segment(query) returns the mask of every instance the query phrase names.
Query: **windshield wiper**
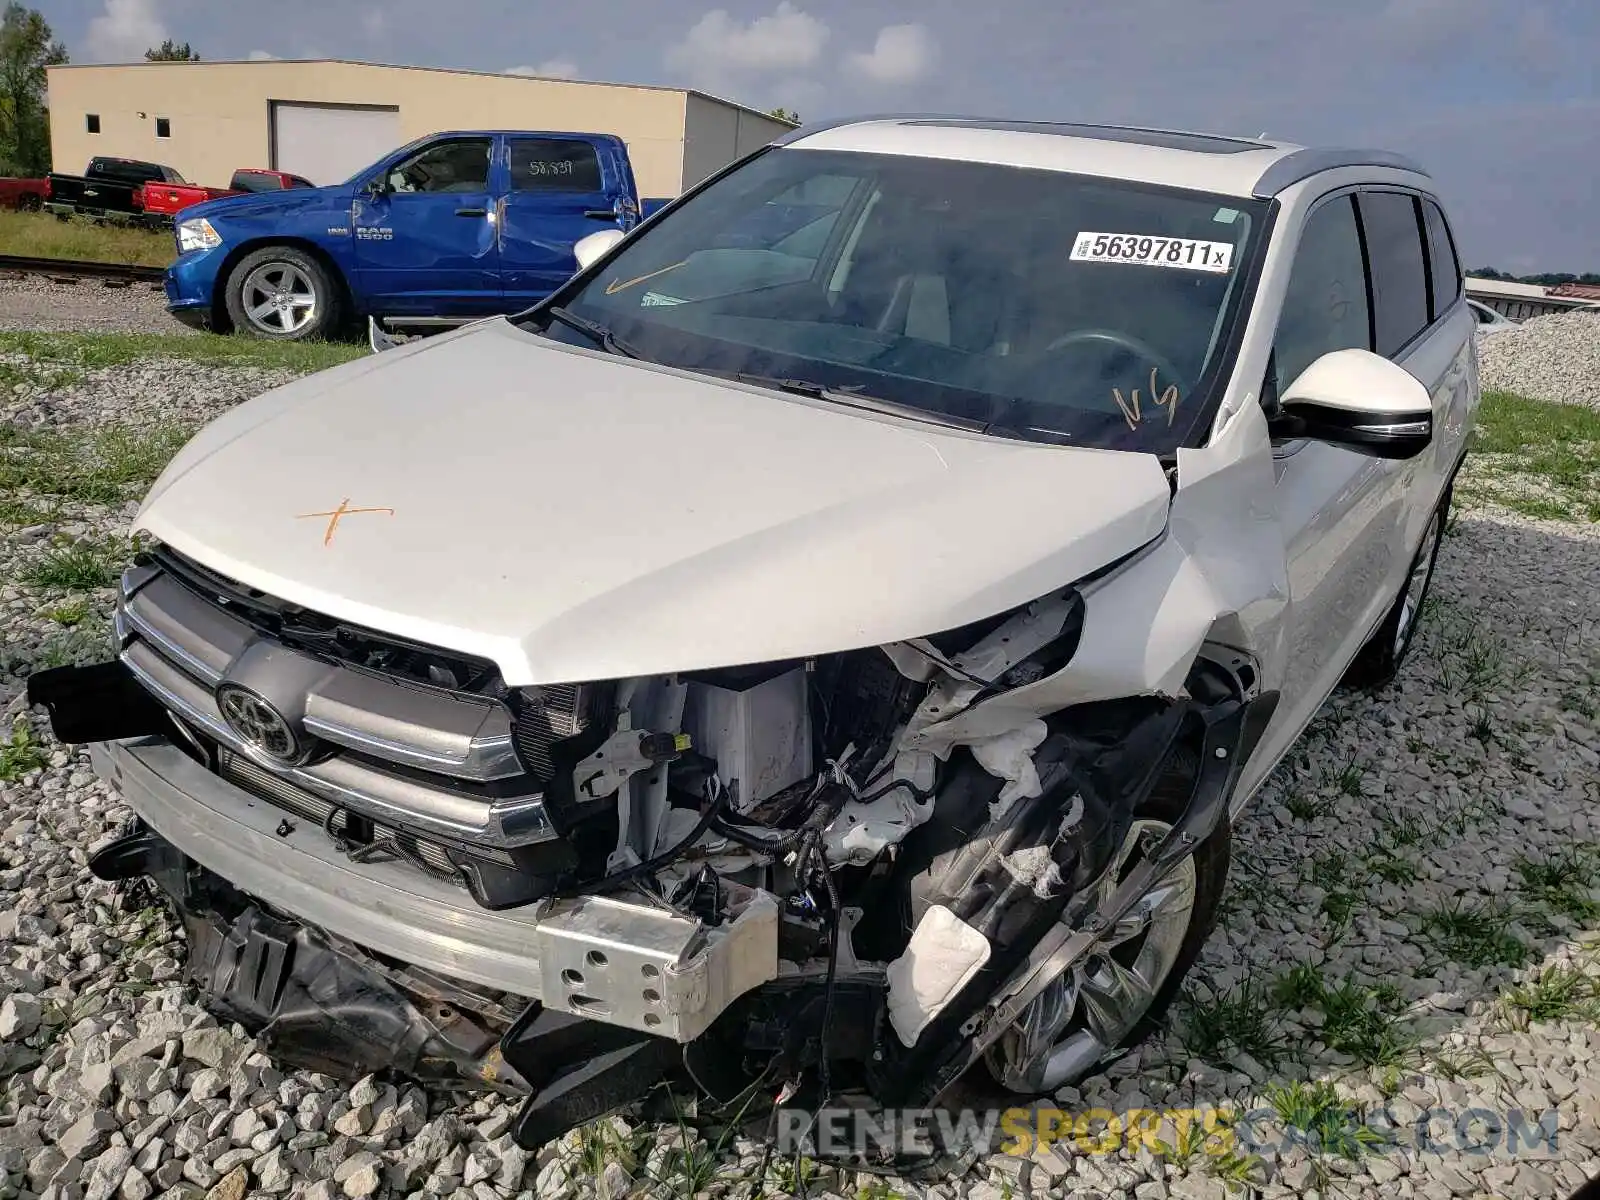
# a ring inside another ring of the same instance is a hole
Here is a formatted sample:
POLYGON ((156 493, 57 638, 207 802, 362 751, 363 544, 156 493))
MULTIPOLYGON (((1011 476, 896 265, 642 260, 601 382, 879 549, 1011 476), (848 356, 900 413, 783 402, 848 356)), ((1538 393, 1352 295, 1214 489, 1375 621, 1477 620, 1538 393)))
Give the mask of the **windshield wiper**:
POLYGON ((740 372, 727 375, 734 380, 779 391, 889 415, 895 415, 945 427, 980 432, 986 432, 990 423, 866 395, 856 390, 856 385, 844 388, 833 388, 807 379, 769 376, 740 372))
POLYGON ((642 359, 642 355, 628 344, 617 338, 609 328, 602 324, 580 317, 561 306, 553 306, 544 310, 546 314, 558 322, 588 336, 608 352, 635 359, 642 359))

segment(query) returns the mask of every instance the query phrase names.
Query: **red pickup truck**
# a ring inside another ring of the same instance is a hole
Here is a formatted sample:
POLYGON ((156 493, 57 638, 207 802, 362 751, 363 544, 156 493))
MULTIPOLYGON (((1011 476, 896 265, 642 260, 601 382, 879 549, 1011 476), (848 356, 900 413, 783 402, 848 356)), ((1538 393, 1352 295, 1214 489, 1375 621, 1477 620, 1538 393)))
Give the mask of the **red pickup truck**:
POLYGON ((38 211, 50 194, 49 181, 44 178, 8 178, 0 178, 0 208, 28 211, 38 211))
POLYGON ((187 207, 220 197, 248 192, 259 192, 301 187, 308 188, 315 186, 302 177, 279 171, 264 169, 242 169, 235 171, 228 188, 220 189, 194 185, 152 181, 143 185, 140 196, 135 198, 147 216, 172 216, 187 207))

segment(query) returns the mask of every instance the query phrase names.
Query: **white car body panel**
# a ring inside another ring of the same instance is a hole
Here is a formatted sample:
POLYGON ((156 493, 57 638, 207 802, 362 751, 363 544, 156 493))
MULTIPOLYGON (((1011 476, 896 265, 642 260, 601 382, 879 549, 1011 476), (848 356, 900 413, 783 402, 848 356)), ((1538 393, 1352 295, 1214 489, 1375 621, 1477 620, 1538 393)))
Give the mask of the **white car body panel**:
POLYGON ((551 343, 498 320, 465 330, 333 370, 248 403, 208 427, 159 480, 134 525, 230 578, 345 621, 495 661, 510 686, 669 673, 866 647, 950 629, 1033 600, 1149 543, 1164 528, 1171 490, 1158 460, 1148 455, 1034 445, 868 413, 551 343), (325 545, 329 514, 347 500, 350 507, 394 510, 343 516, 325 545))

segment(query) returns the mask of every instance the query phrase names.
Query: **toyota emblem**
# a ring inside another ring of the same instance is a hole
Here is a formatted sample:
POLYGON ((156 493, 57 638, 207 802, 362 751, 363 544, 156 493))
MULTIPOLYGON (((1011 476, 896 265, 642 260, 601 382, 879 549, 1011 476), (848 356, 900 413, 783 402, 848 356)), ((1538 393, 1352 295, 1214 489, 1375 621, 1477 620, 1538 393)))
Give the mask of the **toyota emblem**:
POLYGON ((302 758, 304 749, 292 725, 275 708, 257 693, 234 683, 224 683, 217 689, 216 697, 220 713, 228 725, 249 748, 266 757, 282 764, 294 764, 302 758))

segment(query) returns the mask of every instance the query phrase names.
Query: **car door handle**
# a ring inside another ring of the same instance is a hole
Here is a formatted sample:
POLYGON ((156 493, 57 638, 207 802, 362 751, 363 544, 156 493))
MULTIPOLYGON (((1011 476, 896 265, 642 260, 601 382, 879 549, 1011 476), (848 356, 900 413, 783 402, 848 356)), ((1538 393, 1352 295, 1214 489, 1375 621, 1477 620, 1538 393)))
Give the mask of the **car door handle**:
POLYGON ((591 209, 585 211, 583 215, 586 219, 605 220, 613 220, 617 219, 619 215, 615 209, 591 209))
POLYGON ((471 208, 460 208, 454 211, 456 216, 463 217, 487 217, 488 209, 480 207, 473 207, 471 208))

